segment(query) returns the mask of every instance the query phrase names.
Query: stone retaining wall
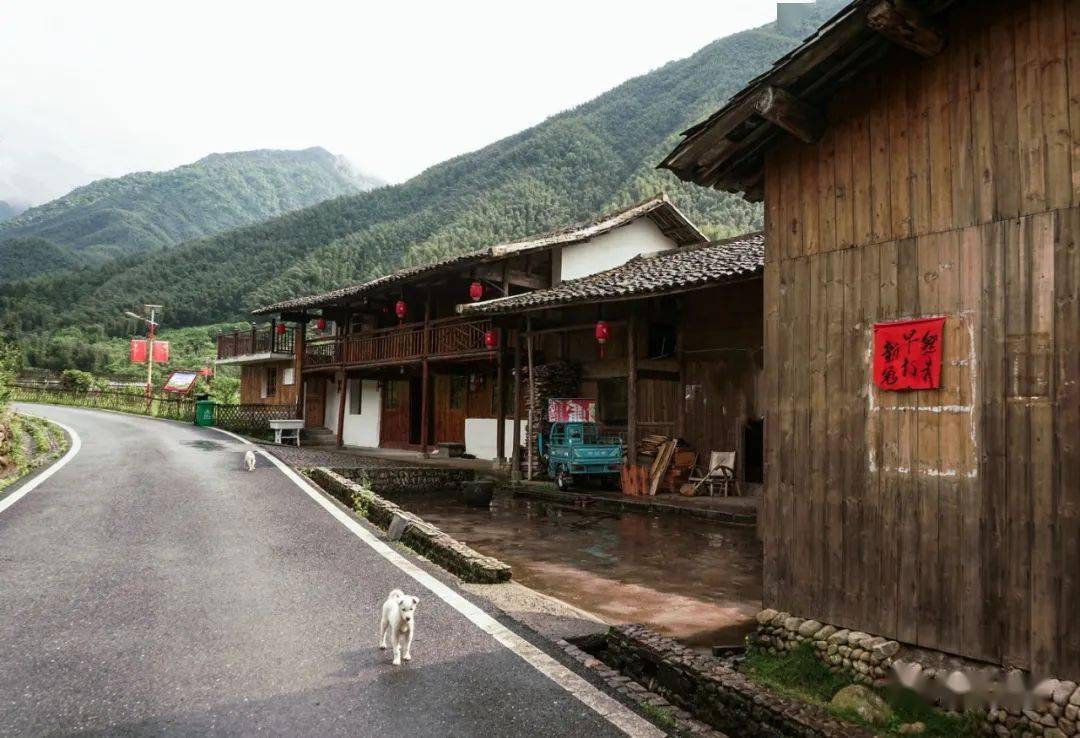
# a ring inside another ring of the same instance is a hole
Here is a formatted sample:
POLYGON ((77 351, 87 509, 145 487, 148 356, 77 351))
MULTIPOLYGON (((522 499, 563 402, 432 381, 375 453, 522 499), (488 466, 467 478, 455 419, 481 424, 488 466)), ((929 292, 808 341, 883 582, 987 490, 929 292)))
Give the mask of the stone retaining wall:
POLYGON ((420 493, 459 488, 462 482, 475 479, 476 471, 465 469, 445 468, 430 466, 371 466, 362 468, 334 468, 334 472, 351 481, 358 481, 363 486, 379 494, 420 493))
MULTIPOLYGON (((936 667, 921 657, 924 653, 895 641, 792 616, 788 613, 767 609, 757 614, 758 628, 755 640, 772 654, 794 650, 801 642, 810 642, 819 658, 833 670, 845 673, 856 681, 868 685, 881 686, 894 678, 893 664, 897 661, 919 665, 924 680, 940 682, 943 691, 945 678, 957 668, 969 674, 975 671, 988 669, 987 665, 955 659, 946 668, 936 667)), ((1074 681, 1049 680, 1042 684, 1041 695, 1030 695, 1026 709, 1019 705, 1006 709, 999 706, 985 710, 984 733, 1003 737, 1080 738, 1080 689, 1074 681)), ((997 677, 1002 678, 1005 672, 994 670, 997 677)))
POLYGON ((306 470, 307 475, 328 492, 376 525, 389 531, 393 537, 459 577, 464 581, 474 583, 495 583, 509 581, 513 572, 509 565, 497 559, 483 555, 395 504, 379 496, 364 486, 330 469, 318 467, 306 470))
POLYGON ((819 707, 778 696, 712 656, 704 655, 639 625, 615 626, 608 632, 605 662, 695 717, 733 736, 792 736, 802 738, 840 737, 869 738, 873 734, 858 726, 841 721, 819 707))

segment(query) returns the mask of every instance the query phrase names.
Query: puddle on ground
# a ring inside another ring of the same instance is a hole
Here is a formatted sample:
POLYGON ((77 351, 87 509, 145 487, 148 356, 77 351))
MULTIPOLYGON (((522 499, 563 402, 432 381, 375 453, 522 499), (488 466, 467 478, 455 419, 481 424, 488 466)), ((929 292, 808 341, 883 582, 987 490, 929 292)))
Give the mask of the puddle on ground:
POLYGON ((513 566, 515 580, 614 622, 642 623, 692 646, 734 645, 753 629, 753 616, 760 608, 762 580, 762 547, 751 530, 721 526, 711 521, 684 516, 662 516, 639 513, 611 513, 580 506, 527 499, 500 490, 489 510, 465 507, 456 491, 432 493, 405 493, 385 496, 483 553, 500 558, 513 566))
POLYGON ((191 447, 206 451, 218 450, 222 450, 226 449, 226 446, 220 442, 208 440, 193 440, 189 441, 180 441, 181 445, 185 445, 191 447))

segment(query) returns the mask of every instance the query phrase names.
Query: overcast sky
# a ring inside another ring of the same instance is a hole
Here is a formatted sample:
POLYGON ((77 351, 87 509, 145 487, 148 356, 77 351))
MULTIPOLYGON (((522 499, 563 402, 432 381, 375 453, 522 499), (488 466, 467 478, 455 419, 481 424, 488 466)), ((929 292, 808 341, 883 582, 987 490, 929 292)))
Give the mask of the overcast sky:
POLYGON ((1 0, 0 5, 0 167, 37 166, 43 155, 58 157, 88 175, 113 176, 136 170, 171 168, 213 152, 266 148, 299 148, 318 145, 345 156, 362 169, 392 181, 401 181, 440 161, 480 147, 591 98, 633 76, 686 56, 718 37, 774 20, 774 0, 670 0, 661 3, 624 0, 548 0, 525 3, 465 0, 364 2, 196 0, 163 3, 158 0, 1 0))

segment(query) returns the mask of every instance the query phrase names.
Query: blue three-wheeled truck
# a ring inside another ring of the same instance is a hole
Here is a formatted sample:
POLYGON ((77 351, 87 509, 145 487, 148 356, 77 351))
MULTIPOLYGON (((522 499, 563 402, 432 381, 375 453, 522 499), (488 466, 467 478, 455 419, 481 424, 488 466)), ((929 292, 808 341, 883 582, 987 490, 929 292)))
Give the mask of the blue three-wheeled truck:
POLYGON ((541 457, 547 460, 548 474, 562 490, 569 489, 573 484, 586 478, 612 481, 617 479, 623 462, 624 446, 622 439, 616 436, 602 436, 598 424, 590 422, 556 422, 551 424, 546 435, 539 438, 539 449, 541 457))

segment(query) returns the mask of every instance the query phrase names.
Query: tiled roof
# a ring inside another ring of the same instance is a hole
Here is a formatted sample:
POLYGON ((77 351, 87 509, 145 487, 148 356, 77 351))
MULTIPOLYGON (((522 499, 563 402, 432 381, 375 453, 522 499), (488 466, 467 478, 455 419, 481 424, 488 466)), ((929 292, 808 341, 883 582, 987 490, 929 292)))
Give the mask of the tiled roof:
MULTIPOLYGON (((682 133, 683 139, 664 159, 658 167, 669 169, 682 180, 726 191, 745 192, 749 200, 760 200, 764 152, 786 133, 761 115, 761 106, 776 89, 819 111, 824 110, 829 99, 863 70, 880 61, 894 45, 885 35, 873 29, 868 21, 869 13, 883 5, 879 0, 852 0, 797 47, 777 60, 770 68, 748 83, 712 115, 682 133)), ((932 17, 950 6, 954 0, 913 0, 908 6, 932 17)))
POLYGON ((567 281, 554 288, 459 306, 459 312, 466 315, 512 313, 589 302, 629 298, 704 287, 745 278, 762 273, 764 265, 764 234, 757 233, 686 249, 675 249, 636 257, 626 263, 603 272, 567 281))
POLYGON ((542 250, 557 245, 565 245, 589 240, 642 217, 649 217, 661 231, 680 247, 702 243, 707 239, 667 197, 663 192, 653 197, 624 209, 603 215, 590 221, 554 230, 540 235, 456 255, 431 263, 405 268, 362 284, 346 286, 329 292, 286 300, 252 310, 252 314, 267 314, 334 305, 342 300, 359 296, 380 288, 402 283, 435 271, 458 268, 500 259, 526 252, 542 250))

